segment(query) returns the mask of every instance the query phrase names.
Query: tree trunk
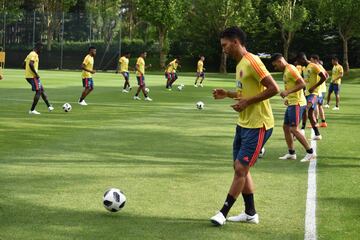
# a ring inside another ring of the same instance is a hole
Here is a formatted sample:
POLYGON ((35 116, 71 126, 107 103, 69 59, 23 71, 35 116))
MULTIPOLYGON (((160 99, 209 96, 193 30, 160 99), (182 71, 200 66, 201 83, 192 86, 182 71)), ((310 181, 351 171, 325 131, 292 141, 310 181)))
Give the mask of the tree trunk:
POLYGON ((52 13, 48 13, 47 18, 47 50, 50 51, 51 51, 52 42, 53 38, 52 27, 52 16, 49 15, 52 13))
POLYGON ((222 51, 221 58, 220 67, 219 69, 220 73, 228 74, 227 73, 227 55, 223 52, 222 51))
POLYGON ((166 36, 167 30, 165 28, 161 27, 158 28, 159 34, 159 40, 160 58, 160 66, 162 69, 165 68, 165 60, 167 52, 166 45, 165 47, 166 41, 166 36))
POLYGON ((347 73, 349 70, 348 53, 348 40, 347 38, 343 38, 343 63, 344 71, 347 73))
POLYGON ((348 54, 348 42, 349 38, 347 32, 343 32, 341 26, 339 26, 339 34, 343 41, 343 63, 344 71, 347 73, 349 71, 348 54))
POLYGON ((283 55, 286 60, 288 60, 288 54, 290 46, 291 43, 293 38, 294 34, 293 32, 288 32, 286 35, 285 30, 282 30, 283 46, 283 55))

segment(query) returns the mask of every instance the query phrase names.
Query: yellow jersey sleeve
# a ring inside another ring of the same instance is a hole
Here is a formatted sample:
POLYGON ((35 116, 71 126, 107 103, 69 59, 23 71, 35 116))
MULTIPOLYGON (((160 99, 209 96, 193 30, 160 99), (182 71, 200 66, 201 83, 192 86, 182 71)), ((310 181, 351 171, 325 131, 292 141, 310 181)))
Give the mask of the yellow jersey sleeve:
POLYGON ((263 63, 258 56, 252 55, 253 54, 248 54, 244 56, 250 63, 252 68, 253 74, 253 75, 258 82, 259 80, 259 82, 267 76, 271 75, 270 74, 263 63))

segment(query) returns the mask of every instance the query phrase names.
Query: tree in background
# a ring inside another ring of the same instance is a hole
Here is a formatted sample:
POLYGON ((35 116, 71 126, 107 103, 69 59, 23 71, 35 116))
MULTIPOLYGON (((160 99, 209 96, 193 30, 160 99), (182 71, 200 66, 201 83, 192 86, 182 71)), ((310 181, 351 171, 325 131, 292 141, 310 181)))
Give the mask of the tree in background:
POLYGON ((306 8, 300 5, 300 2, 296 0, 283 0, 281 1, 272 3, 268 5, 268 9, 273 13, 271 19, 274 23, 274 24, 280 28, 282 38, 283 42, 283 50, 284 58, 288 59, 289 48, 295 36, 295 32, 299 30, 302 26, 308 16, 308 12, 306 8))
POLYGON ((62 1, 54 0, 39 0, 37 6, 39 11, 43 14, 44 18, 44 22, 46 31, 47 46, 47 50, 50 51, 51 49, 54 38, 54 35, 59 33, 61 24, 62 16, 62 12, 67 12, 70 8, 71 7, 75 5, 77 1, 75 0, 60 0, 62 1))
POLYGON ((343 42, 343 65, 346 72, 349 70, 348 53, 348 41, 352 38, 360 35, 360 0, 321 0, 320 4, 320 8, 323 21, 332 21, 333 25, 337 27, 339 34, 343 42))
POLYGON ((137 4, 139 15, 139 17, 155 26, 157 30, 158 34, 160 57, 160 67, 163 68, 165 67, 166 55, 168 54, 169 48, 168 35, 170 30, 176 29, 178 25, 183 19, 184 13, 189 4, 188 0, 150 0, 146 1, 138 0, 137 4))

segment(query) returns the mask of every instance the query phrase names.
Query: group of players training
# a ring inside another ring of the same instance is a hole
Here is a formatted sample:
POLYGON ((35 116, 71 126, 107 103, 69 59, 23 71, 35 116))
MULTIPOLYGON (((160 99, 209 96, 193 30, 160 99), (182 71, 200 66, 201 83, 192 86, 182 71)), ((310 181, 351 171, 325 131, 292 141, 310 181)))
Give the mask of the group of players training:
MULTIPOLYGON (((308 61, 304 53, 297 54, 296 66, 289 64, 281 54, 277 53, 272 55, 271 60, 273 66, 278 70, 282 71, 285 88, 282 92, 279 87, 259 57, 247 51, 246 46, 246 34, 239 27, 231 27, 224 30, 220 37, 221 45, 224 53, 233 58, 237 62, 236 71, 236 91, 228 91, 224 89, 213 89, 213 98, 218 99, 231 98, 236 102, 231 106, 239 115, 233 143, 233 162, 234 176, 225 201, 219 212, 210 219, 213 224, 219 226, 224 225, 227 220, 235 222, 259 223, 259 216, 255 210, 254 197, 254 184, 249 170, 256 162, 265 144, 272 134, 274 119, 269 99, 278 94, 285 99, 286 108, 283 127, 285 137, 289 153, 279 159, 296 159, 293 141, 294 137, 300 142, 307 152, 301 162, 308 162, 316 159, 316 154, 305 137, 304 133, 299 127, 300 119, 304 120, 302 128, 304 130, 308 117, 315 134, 312 140, 320 140, 321 136, 318 127, 315 113, 318 112, 322 119, 321 126, 325 127, 326 123, 322 108, 316 107, 322 105, 321 99, 325 91, 321 90, 329 76, 320 63, 319 56, 313 55, 308 61), (235 216, 227 218, 228 213, 241 193, 243 198, 245 207, 245 211, 235 216)), ((51 112, 53 108, 49 103, 42 87, 38 73, 38 55, 41 49, 41 44, 37 44, 34 49, 25 59, 26 80, 32 85, 32 89, 36 92, 30 114, 38 114, 34 108, 41 95, 51 112)), ((79 100, 79 104, 87 105, 84 99, 93 89, 92 73, 94 75, 93 65, 96 49, 90 46, 89 53, 85 58, 82 65, 82 74, 84 90, 79 100)), ((330 96, 334 91, 336 96, 336 105, 332 110, 339 110, 339 94, 341 79, 343 75, 343 70, 337 58, 333 56, 332 61, 333 67, 326 107, 329 107, 330 96)), ((139 87, 133 99, 140 100, 139 94, 142 90, 146 101, 151 101, 145 89, 145 64, 146 52, 143 52, 137 60, 135 68, 139 87)), ((177 78, 176 69, 180 61, 176 59, 168 64, 165 72, 166 80, 166 88, 170 89, 177 78)), ((128 64, 130 55, 120 57, 120 73, 124 76, 125 82, 123 92, 130 91, 128 64)), ((204 58, 202 56, 198 63, 198 70, 195 84, 197 88, 197 80, 202 77, 200 85, 204 79, 203 66, 204 58)))
MULTIPOLYGON (((42 85, 38 71, 39 61, 39 55, 43 47, 42 43, 37 43, 32 51, 27 56, 24 62, 25 76, 26 80, 31 86, 35 94, 32 105, 28 114, 41 114, 35 108, 41 96, 47 106, 49 111, 53 111, 54 107, 50 103, 42 85)), ((96 73, 94 69, 94 59, 96 55, 96 47, 89 47, 88 52, 82 63, 82 72, 81 76, 82 78, 83 90, 78 102, 81 105, 86 106, 85 98, 94 90, 94 83, 92 75, 96 73)), ((143 93, 145 101, 153 101, 148 95, 148 88, 146 88, 145 79, 145 69, 152 66, 150 64, 145 66, 145 60, 148 52, 142 52, 137 59, 135 68, 138 88, 133 98, 135 100, 142 100, 139 96, 140 92, 143 93)), ((129 68, 129 63, 130 53, 125 53, 119 60, 119 68, 115 73, 121 73, 125 80, 122 92, 127 93, 131 90, 129 78, 130 77, 129 68)), ((171 90, 173 84, 178 78, 176 70, 179 66, 179 59, 175 59, 166 66, 165 72, 166 84, 166 89, 171 90)), ((194 86, 197 87, 197 82, 201 77, 200 86, 203 87, 202 84, 205 78, 204 67, 204 56, 201 56, 198 62, 195 84, 194 86)))
MULTIPOLYGON (((275 69, 282 71, 285 89, 281 91, 279 87, 259 57, 247 51, 246 46, 246 34, 239 27, 231 27, 224 30, 220 36, 221 45, 224 53, 231 57, 237 62, 236 71, 236 91, 228 91, 224 89, 213 89, 213 98, 218 99, 230 98, 236 101, 231 107, 239 113, 233 144, 233 162, 234 176, 224 203, 219 212, 209 219, 215 226, 223 226, 227 221, 259 224, 259 216, 255 210, 254 197, 254 184, 249 169, 255 164, 264 145, 271 136, 274 125, 274 119, 269 99, 278 94, 284 99, 286 107, 283 129, 289 153, 279 159, 296 159, 295 150, 293 142, 294 136, 300 142, 307 152, 301 162, 308 162, 316 159, 316 154, 305 137, 304 131, 298 128, 302 118, 304 129, 308 117, 315 134, 312 140, 320 140, 321 138, 315 114, 319 102, 322 106, 322 101, 318 101, 324 92, 321 88, 325 83, 329 76, 320 63, 319 56, 313 55, 309 61, 304 53, 299 53, 296 60, 297 67, 288 63, 280 53, 276 53, 271 56, 271 62, 275 69), (245 211, 235 216, 227 217, 228 213, 241 193, 243 198, 245 207, 245 211)), ((339 87, 343 74, 343 70, 336 57, 332 57, 333 66, 331 82, 326 106, 328 107, 332 91, 336 93, 336 105, 332 110, 339 110, 339 87)), ((322 127, 327 125, 322 111, 322 127)))

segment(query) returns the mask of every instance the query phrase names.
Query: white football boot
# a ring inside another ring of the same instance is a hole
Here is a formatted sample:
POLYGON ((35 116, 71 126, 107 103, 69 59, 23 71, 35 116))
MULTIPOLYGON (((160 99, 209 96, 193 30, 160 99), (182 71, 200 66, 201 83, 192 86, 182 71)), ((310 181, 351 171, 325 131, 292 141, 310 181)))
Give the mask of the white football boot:
POLYGON ((243 212, 239 214, 240 215, 230 217, 229 216, 228 221, 235 222, 243 222, 247 223, 258 224, 259 222, 259 216, 260 215, 256 214, 252 216, 251 216, 243 212))
POLYGON ((226 223, 226 219, 222 213, 220 212, 217 213, 217 214, 213 216, 210 220, 213 224, 217 226, 221 226, 225 224, 226 223))
POLYGON ((296 158, 296 154, 290 154, 288 153, 283 156, 278 158, 281 160, 296 160, 297 156, 296 158))

